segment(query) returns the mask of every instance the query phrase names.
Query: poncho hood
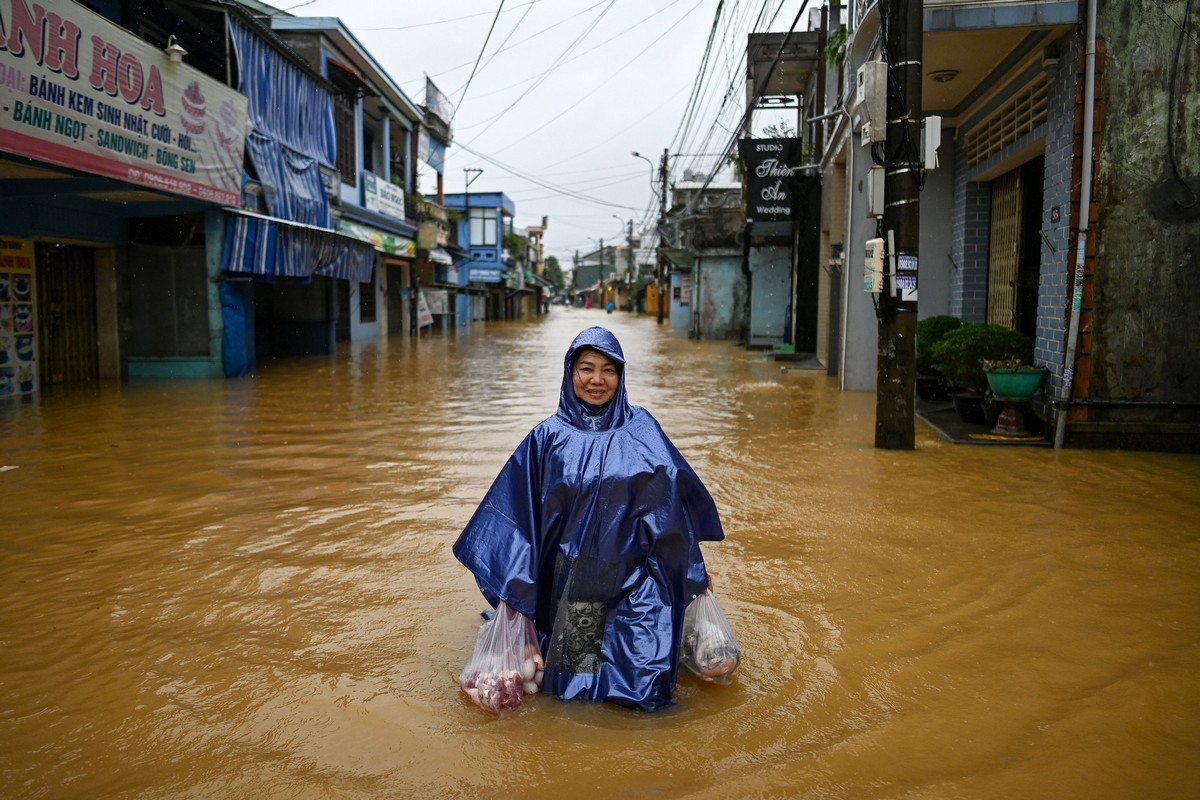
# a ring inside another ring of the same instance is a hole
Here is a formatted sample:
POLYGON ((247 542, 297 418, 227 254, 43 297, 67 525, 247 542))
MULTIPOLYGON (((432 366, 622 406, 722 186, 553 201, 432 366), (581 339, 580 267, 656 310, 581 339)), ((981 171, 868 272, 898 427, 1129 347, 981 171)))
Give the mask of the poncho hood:
POLYGON ((564 371, 560 394, 558 415, 573 426, 582 430, 606 430, 624 425, 631 417, 631 408, 628 401, 625 384, 625 358, 619 342, 611 332, 603 327, 593 326, 579 333, 572 342, 564 359, 564 371), (619 364, 620 378, 615 397, 597 414, 576 396, 573 383, 574 360, 583 348, 592 348, 619 364), (595 426, 588 420, 587 416, 600 416, 595 426))

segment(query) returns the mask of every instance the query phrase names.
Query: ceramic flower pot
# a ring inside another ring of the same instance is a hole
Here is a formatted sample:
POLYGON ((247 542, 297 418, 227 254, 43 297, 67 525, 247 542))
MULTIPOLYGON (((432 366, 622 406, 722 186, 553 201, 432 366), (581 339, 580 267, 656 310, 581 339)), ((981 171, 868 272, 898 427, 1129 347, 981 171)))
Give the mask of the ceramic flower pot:
POLYGON ((985 370, 990 390, 995 398, 1003 403, 1003 410, 991 431, 996 434, 1012 436, 1025 436, 1027 433, 1021 408, 1022 404, 1030 400, 1040 387, 1047 373, 1044 367, 1019 367, 1017 368, 990 368, 985 370))
POLYGON ((994 368, 985 370, 990 390, 996 398, 1002 400, 1025 401, 1031 399, 1041 385, 1048 370, 1042 367, 1021 367, 1016 369, 994 368))

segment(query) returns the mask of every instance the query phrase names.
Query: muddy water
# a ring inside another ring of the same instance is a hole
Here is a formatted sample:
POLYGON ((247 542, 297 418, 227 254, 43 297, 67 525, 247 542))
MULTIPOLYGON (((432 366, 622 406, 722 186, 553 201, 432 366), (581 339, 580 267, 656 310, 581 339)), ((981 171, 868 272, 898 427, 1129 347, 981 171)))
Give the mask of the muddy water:
POLYGON ((0 408, 0 796, 36 798, 845 798, 1191 798, 1200 782, 1200 458, 1178 456, 953 446, 921 426, 913 453, 873 449, 874 396, 842 393, 823 374, 792 372, 729 343, 697 342, 666 333, 649 319, 559 309, 542 322, 488 327, 464 336, 377 344, 324 359, 265 366, 255 380, 141 383, 0 408), (537 697, 518 715, 499 720, 465 703, 456 684, 483 607, 472 581, 452 558, 449 547, 508 453, 556 403, 561 353, 579 328, 609 323, 626 345, 631 399, 654 412, 714 492, 729 538, 706 549, 718 590, 746 653, 738 680, 725 688, 681 677, 675 707, 654 715, 537 697))

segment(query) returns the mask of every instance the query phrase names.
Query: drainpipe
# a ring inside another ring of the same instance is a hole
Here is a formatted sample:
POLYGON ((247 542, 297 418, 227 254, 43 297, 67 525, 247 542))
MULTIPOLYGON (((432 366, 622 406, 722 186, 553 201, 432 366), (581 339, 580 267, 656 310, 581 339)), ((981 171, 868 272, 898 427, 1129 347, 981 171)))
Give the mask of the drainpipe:
POLYGON ((1097 0, 1088 0, 1087 4, 1083 133, 1083 141, 1080 206, 1073 296, 1069 322, 1068 337, 1064 354, 1063 377, 1059 395, 1055 436, 1055 449, 1060 450, 1064 444, 1068 408, 1074 374, 1087 247, 1092 183, 1095 83, 1096 31, 1097 0))

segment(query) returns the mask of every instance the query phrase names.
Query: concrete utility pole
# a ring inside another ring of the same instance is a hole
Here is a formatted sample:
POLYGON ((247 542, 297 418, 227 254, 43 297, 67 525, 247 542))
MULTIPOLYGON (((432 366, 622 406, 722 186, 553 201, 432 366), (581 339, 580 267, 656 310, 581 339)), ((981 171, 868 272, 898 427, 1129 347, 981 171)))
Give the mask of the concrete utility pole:
POLYGON ((884 287, 879 296, 875 446, 880 449, 911 450, 915 444, 915 344, 917 317, 918 246, 919 242, 921 157, 923 0, 893 0, 882 7, 887 75, 887 130, 883 153, 885 176, 883 235, 887 257, 884 287))
POLYGON ((667 302, 665 286, 665 258, 661 251, 665 244, 665 231, 667 208, 668 161, 669 159, 668 148, 664 148, 660 165, 660 178, 661 188, 660 193, 659 238, 659 246, 657 262, 656 286, 658 291, 657 314, 657 324, 663 324, 664 318, 664 307, 667 302))
POLYGON ((629 219, 627 225, 627 283, 630 285, 631 299, 632 304, 632 287, 636 279, 635 261, 633 243, 633 220, 629 219))

